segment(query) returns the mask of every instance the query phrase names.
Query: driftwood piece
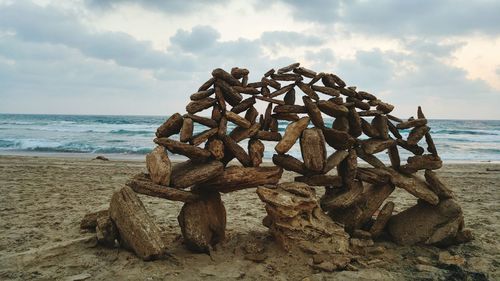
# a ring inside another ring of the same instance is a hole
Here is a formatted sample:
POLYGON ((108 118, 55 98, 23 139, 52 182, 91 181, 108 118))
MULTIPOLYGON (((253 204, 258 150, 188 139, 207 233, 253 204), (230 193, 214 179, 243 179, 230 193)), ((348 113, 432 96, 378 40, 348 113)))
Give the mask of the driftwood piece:
POLYGON ((311 173, 311 172, 306 169, 305 164, 296 158, 290 155, 286 154, 274 154, 272 158, 273 163, 278 166, 281 167, 286 170, 295 172, 303 175, 307 175, 311 173))
MULTIPOLYGON (((295 89, 294 91, 295 84, 291 84, 284 87, 280 88, 279 88, 275 91, 269 94, 270 99, 271 98, 274 98, 278 96, 282 95, 286 93, 288 93, 293 90, 294 95, 295 93, 295 89)), ((271 80, 269 81, 273 81, 275 80, 271 80)))
POLYGON ((217 134, 218 137, 221 138, 227 134, 227 120, 225 116, 222 116, 219 122, 217 134))
POLYGON ((407 129, 409 128, 423 126, 427 124, 427 119, 412 119, 414 120, 410 120, 396 124, 396 127, 399 129, 407 129))
POLYGON ((230 111, 226 111, 225 114, 226 119, 231 122, 241 127, 248 129, 251 125, 250 121, 249 121, 235 113, 230 111))
POLYGON ((178 216, 178 220, 186 246, 191 250, 199 252, 209 253, 211 248, 225 239, 226 217, 226 211, 218 192, 212 192, 207 194, 199 200, 184 204, 178 216))
POLYGON ((291 64, 287 66, 283 67, 279 69, 278 69, 277 73, 280 74, 286 73, 291 71, 300 66, 300 63, 295 63, 291 64))
POLYGON ((272 185, 277 184, 282 175, 283 169, 279 167, 248 167, 232 166, 225 169, 225 171, 220 175, 203 184, 202 188, 212 188, 224 193, 242 189, 255 187, 261 185, 271 184, 272 185))
POLYGON ((245 68, 233 67, 231 70, 231 74, 234 78, 239 79, 243 78, 243 77, 248 75, 249 74, 249 70, 245 68))
POLYGON ((270 69, 270 70, 265 73, 264 72, 264 77, 268 77, 272 74, 276 72, 275 71, 274 69, 270 69))
POLYGON ((117 229, 115 224, 112 220, 109 215, 107 216, 102 216, 97 218, 96 234, 97 240, 98 243, 107 247, 114 247, 116 243, 116 239, 118 238, 118 229, 117 229))
POLYGON ((397 139, 396 142, 399 146, 411 152, 416 155, 421 155, 424 153, 424 149, 421 147, 417 145, 412 145, 408 144, 408 142, 402 139, 397 139))
POLYGON ((399 131, 393 123, 388 120, 387 125, 389 130, 396 139, 402 139, 402 135, 399 132, 399 131))
POLYGON ((391 180, 393 184, 399 187, 404 189, 414 196, 423 200, 433 205, 440 203, 438 197, 430 188, 427 183, 418 177, 413 175, 409 176, 404 175, 392 169, 385 169, 391 176, 391 180))
POLYGON ((416 145, 425 135, 425 134, 429 132, 430 128, 427 126, 418 126, 420 127, 416 127, 411 130, 408 136, 407 141, 409 145, 416 145))
POLYGON ((212 119, 196 115, 192 114, 187 114, 186 113, 185 118, 189 118, 193 120, 193 122, 212 128, 218 127, 218 122, 212 119))
POLYGON ((313 85, 324 77, 325 73, 321 72, 319 73, 313 78, 311 80, 308 84, 311 85, 313 85))
POLYGON ((362 133, 361 123, 361 119, 358 113, 354 107, 350 107, 349 110, 348 118, 349 122, 349 133, 354 137, 359 137, 362 133))
POLYGON ((376 168, 381 168, 386 167, 384 163, 374 155, 366 153, 362 148, 363 147, 358 147, 356 148, 357 156, 372 166, 376 168))
POLYGON ((359 167, 357 170, 356 177, 361 181, 373 184, 387 184, 391 182, 391 176, 381 168, 367 168, 359 167))
POLYGON ((323 171, 324 175, 325 174, 327 173, 335 167, 339 165, 341 161, 343 161, 349 154, 349 152, 344 150, 337 150, 329 156, 326 160, 326 162, 323 171))
POLYGON ((322 81, 325 86, 332 87, 340 87, 342 88, 346 86, 346 83, 336 75, 334 74, 326 74, 322 77, 322 81))
POLYGON ((157 137, 168 137, 175 134, 179 133, 183 123, 183 119, 181 115, 178 113, 176 113, 171 116, 157 129, 156 134, 157 137))
POLYGON ((316 128, 311 128, 304 130, 300 139, 300 144, 302 156, 305 165, 307 169, 316 172, 321 172, 325 166, 326 158, 326 153, 325 140, 323 134, 321 130, 316 128))
POLYGON ((347 102, 352 102, 356 108, 363 110, 370 110, 371 107, 370 104, 367 103, 360 100, 360 99, 353 97, 348 97, 347 100, 347 102))
POLYGON ((317 101, 319 100, 319 97, 316 92, 312 89, 310 85, 300 82, 296 82, 297 85, 301 90, 303 92, 311 99, 317 101))
POLYGON ((132 189, 126 186, 113 194, 110 204, 110 215, 117 227, 120 235, 120 239, 124 241, 126 245, 132 249, 138 256, 144 260, 150 260, 160 258, 166 256, 167 246, 162 238, 160 230, 148 214, 141 201, 132 189))
POLYGON ((376 107, 376 109, 381 111, 386 114, 391 112, 394 108, 394 106, 388 103, 387 103, 380 101, 379 101, 376 107))
POLYGON ((146 155, 146 166, 148 171, 151 176, 152 181, 156 184, 162 185, 169 186, 171 178, 171 169, 172 171, 171 163, 168 157, 167 152, 165 148, 161 146, 157 146, 155 149, 146 155))
POLYGON ((311 186, 322 186, 337 187, 341 187, 342 185, 342 178, 338 176, 330 175, 310 175, 308 176, 301 176, 295 177, 295 181, 298 182, 302 182, 307 184, 311 186))
POLYGON ((224 70, 220 68, 219 68, 212 70, 212 76, 216 78, 220 79, 232 86, 241 86, 241 85, 240 81, 239 81, 229 73, 224 70))
POLYGON ((373 139, 368 139, 361 142, 361 146, 366 154, 374 154, 382 151, 385 150, 391 146, 395 145, 395 141, 391 139, 387 140, 373 139))
POLYGON ((221 139, 213 138, 207 141, 205 149, 209 151, 216 160, 222 160, 224 157, 224 145, 221 139))
POLYGON ((291 105, 295 104, 295 89, 291 88, 291 89, 287 91, 284 97, 284 101, 286 105, 291 105))
POLYGON ((381 139, 389 139, 389 137, 388 130, 389 132, 388 125, 388 120, 387 116, 383 115, 379 115, 374 117, 371 124, 378 132, 378 134, 381 139))
POLYGON ((396 170, 400 170, 398 169, 402 166, 400 164, 401 162, 398 149, 396 145, 395 145, 388 147, 388 153, 391 164, 391 166, 396 170))
POLYGON ((181 190, 176 188, 168 187, 157 185, 151 182, 150 178, 145 176, 141 174, 127 181, 126 185, 131 188, 136 192, 142 194, 150 196, 155 197, 166 199, 173 201, 188 202, 200 199, 199 198, 199 195, 194 193, 190 191, 181 190))
POLYGON ((212 155, 209 151, 201 148, 166 138, 154 138, 154 142, 167 148, 170 152, 180 154, 185 156, 197 162, 204 162, 212 155))
POLYGON ((377 99, 376 96, 373 95, 367 92, 363 91, 359 91, 358 94, 361 99, 368 100, 375 100, 377 99))
POLYGON ((253 137, 257 139, 263 140, 266 141, 281 141, 282 137, 282 136, 279 132, 275 132, 265 131, 259 130, 253 137))
POLYGON ((218 80, 215 82, 216 88, 216 96, 217 94, 217 88, 220 88, 224 100, 232 106, 236 106, 237 105, 241 102, 243 98, 242 95, 235 90, 226 82, 222 80, 218 80))
POLYGON ((339 105, 331 101, 319 100, 321 101, 318 101, 317 105, 320 111, 330 116, 335 117, 347 116, 347 115, 349 111, 347 107, 343 105, 339 105))
POLYGON ((395 204, 391 201, 388 201, 382 208, 378 214, 376 219, 370 229, 370 232, 373 238, 376 238, 380 236, 384 230, 393 212, 395 204))
POLYGON ((349 149, 348 153, 349 153, 347 157, 342 161, 341 161, 337 167, 337 172, 339 176, 343 179, 343 181, 345 188, 350 189, 354 183, 355 177, 356 179, 357 165, 357 154, 355 149, 349 149))
POLYGON ((406 165, 401 166, 401 171, 402 171, 409 174, 414 173, 419 170, 425 170, 423 169, 433 170, 440 169, 442 166, 442 162, 440 158, 440 157, 432 155, 414 155, 416 156, 409 157, 406 165))
POLYGON ((214 84, 215 80, 215 78, 211 77, 213 78, 211 78, 202 84, 198 90, 199 91, 203 91, 207 90, 214 84))
POLYGON ((172 169, 171 186, 177 188, 185 188, 202 183, 221 174, 224 169, 224 165, 219 161, 215 160, 205 163, 194 163, 189 160, 184 162, 176 164, 172 169))
POLYGON ((300 81, 303 79, 302 76, 301 76, 297 74, 286 73, 282 74, 272 74, 271 77, 273 80, 284 81, 300 81))
POLYGON ((305 106, 297 105, 278 105, 272 110, 276 113, 307 113, 307 110, 305 106))
POLYGON ((80 229, 84 229, 94 232, 97 225, 97 219, 100 217, 109 217, 109 211, 107 208, 106 210, 102 210, 94 212, 88 213, 83 217, 80 223, 80 229))
POLYGON ((332 147, 337 150, 342 150, 350 148, 355 143, 355 139, 352 137, 346 132, 328 128, 322 128, 325 139, 326 142, 332 147))
POLYGON ((249 156, 243 148, 237 144, 237 142, 227 135, 222 137, 222 141, 224 142, 225 147, 230 153, 236 157, 241 164, 246 167, 250 167, 252 163, 250 158, 249 156))
POLYGON ((231 111, 237 114, 242 112, 246 110, 251 106, 257 102, 253 96, 242 101, 237 105, 232 108, 231 111))
POLYGON ((329 210, 341 208, 346 208, 354 204, 358 200, 360 199, 360 196, 363 190, 363 185, 361 181, 354 181, 350 188, 336 194, 332 194, 329 196, 325 196, 321 198, 321 206, 323 210, 329 210))
POLYGON ((273 117, 271 117, 271 121, 269 126, 269 130, 272 132, 278 132, 279 130, 279 123, 277 119, 273 117))
POLYGON ((267 131, 269 130, 270 125, 271 121, 271 117, 273 109, 273 104, 271 103, 269 103, 267 107, 265 112, 262 126, 262 130, 267 131))
POLYGON ((280 120, 292 121, 293 122, 299 120, 300 118, 297 114, 291 113, 278 113, 276 114, 272 114, 272 117, 277 119, 280 120))
POLYGON ((293 122, 288 125, 282 138, 279 142, 275 147, 276 153, 283 154, 290 150, 290 149, 295 143, 302 133, 307 127, 309 123, 310 119, 309 117, 303 117, 297 121, 293 122))
POLYGON ((184 118, 182 128, 181 126, 180 135, 180 141, 185 143, 186 142, 190 140, 193 134, 193 130, 194 126, 193 123, 193 119, 189 118, 184 118))
POLYGON ((239 142, 247 138, 253 137, 259 130, 260 126, 260 124, 256 123, 252 124, 249 128, 237 127, 229 134, 230 137, 237 142, 239 142))
POLYGON ((196 146, 204 142, 216 134, 217 134, 218 130, 218 128, 212 128, 201 132, 195 135, 193 135, 189 142, 190 142, 191 145, 196 146))
POLYGON ((313 85, 311 86, 312 90, 317 91, 330 96, 336 97, 340 96, 340 91, 336 89, 329 87, 320 86, 316 85, 313 85))
POLYGON ((340 117, 336 117, 332 124, 332 129, 339 130, 339 131, 348 132, 349 130, 349 121, 347 117, 345 116, 338 116, 340 117))
POLYGON ((382 114, 383 114, 383 112, 378 110, 362 110, 364 111, 360 111, 359 110, 358 115, 362 117, 371 116, 378 116, 382 114))
POLYGON ((438 156, 438 153, 435 145, 431 135, 430 132, 427 132, 425 135, 425 140, 427 144, 427 151, 431 153, 432 155, 437 156, 438 156))
POLYGON ((430 170, 426 170, 424 174, 426 182, 428 183, 428 185, 431 189, 440 199, 444 199, 453 198, 455 197, 452 191, 440 180, 435 172, 430 170))
POLYGON ((380 137, 380 134, 378 130, 374 127, 367 121, 361 118, 361 125, 363 133, 367 136, 371 138, 376 138, 380 137))
POLYGON ((217 101, 218 106, 219 106, 221 111, 224 112, 226 111, 226 101, 223 94, 221 87, 217 86, 215 86, 215 97, 217 101))
POLYGON ((257 89, 252 87, 242 86, 233 86, 232 89, 238 93, 246 94, 251 95, 256 95, 262 93, 257 89))
POLYGON ((302 67, 296 67, 298 68, 294 68, 293 71, 295 73, 301 75, 305 77, 312 78, 316 77, 316 75, 317 75, 315 71, 302 67))
POLYGON ((251 139, 248 143, 248 153, 252 163, 253 168, 254 167, 258 167, 262 162, 263 157, 265 148, 264 144, 259 140, 257 139, 251 139))
POLYGON ((275 104, 282 105, 286 104, 285 103, 284 101, 270 98, 269 97, 259 96, 255 96, 255 98, 260 100, 275 104))
POLYGON ((213 89, 209 89, 207 90, 199 91, 191 95, 190 98, 192 101, 199 100, 206 98, 214 94, 215 90, 213 89))
POLYGON ((250 106, 246 112, 245 115, 245 119, 249 121, 250 123, 254 124, 259 113, 258 112, 255 107, 251 106, 250 106))
POLYGON ((208 97, 206 98, 194 101, 191 101, 186 107, 186 111, 189 113, 193 114, 203 110, 207 109, 211 107, 215 104, 216 100, 216 99, 208 97))
POLYGON ((312 101, 310 97, 304 96, 303 97, 303 102, 307 110, 307 112, 313 124, 318 128, 323 128, 324 126, 324 122, 322 117, 321 112, 315 102, 312 101))

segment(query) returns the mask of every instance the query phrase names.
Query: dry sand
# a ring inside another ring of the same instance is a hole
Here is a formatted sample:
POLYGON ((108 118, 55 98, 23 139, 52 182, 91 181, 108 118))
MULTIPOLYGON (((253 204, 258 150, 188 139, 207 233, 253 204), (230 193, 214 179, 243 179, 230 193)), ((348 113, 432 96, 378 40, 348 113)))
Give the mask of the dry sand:
MULTIPOLYGON (((120 249, 107 249, 95 245, 94 234, 79 231, 79 222, 86 213, 106 208, 113 191, 121 187, 130 176, 144 170, 144 162, 122 160, 105 162, 96 160, 63 158, 0 156, 0 279, 7 280, 221 280, 233 279, 254 280, 340 280, 408 280, 428 279, 485 280, 500 280, 499 262, 500 256, 499 236, 500 164, 447 164, 438 173, 455 192, 464 210, 466 226, 473 229, 475 238, 472 242, 446 249, 451 253, 460 255, 466 259, 466 263, 462 268, 438 266, 437 255, 442 249, 431 247, 400 247, 388 242, 376 242, 385 249, 382 253, 361 257, 357 266, 360 270, 329 273, 315 271, 307 265, 309 257, 298 253, 285 253, 279 250, 268 235, 261 221, 266 213, 253 188, 225 195, 223 199, 228 215, 226 242, 215 251, 212 257, 204 254, 192 254, 184 249, 176 218, 182 204, 140 195, 146 207, 165 233, 165 238, 171 246, 171 253, 177 258, 150 262, 143 262, 130 253, 120 249), (262 264, 243 259, 242 246, 249 241, 262 240, 269 256, 262 264), (427 257, 436 268, 431 268, 431 272, 417 270, 415 263, 416 257, 427 257)), ((415 204, 416 199, 398 189, 393 195, 398 211, 415 204)), ((285 172, 282 181, 289 181, 295 175, 285 172)))

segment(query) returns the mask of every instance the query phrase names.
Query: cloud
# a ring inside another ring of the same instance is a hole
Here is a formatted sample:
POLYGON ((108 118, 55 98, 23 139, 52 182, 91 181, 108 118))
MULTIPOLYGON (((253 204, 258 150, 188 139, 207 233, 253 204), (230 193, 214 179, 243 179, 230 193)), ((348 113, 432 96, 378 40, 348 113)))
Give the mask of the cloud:
POLYGON ((280 46, 292 48, 300 46, 311 46, 316 47, 325 43, 325 39, 318 36, 291 31, 270 31, 268 32, 263 32, 260 39, 261 39, 263 45, 275 48, 280 46))
POLYGON ((165 12, 171 14, 183 14, 188 13, 192 11, 206 8, 208 6, 221 5, 228 2, 227 0, 210 0, 212 1, 194 0, 187 1, 183 0, 169 0, 165 1, 157 0, 85 0, 85 2, 88 6, 92 8, 96 8, 106 10, 112 9, 120 6, 127 5, 139 5, 145 8, 156 11, 160 11, 165 12))

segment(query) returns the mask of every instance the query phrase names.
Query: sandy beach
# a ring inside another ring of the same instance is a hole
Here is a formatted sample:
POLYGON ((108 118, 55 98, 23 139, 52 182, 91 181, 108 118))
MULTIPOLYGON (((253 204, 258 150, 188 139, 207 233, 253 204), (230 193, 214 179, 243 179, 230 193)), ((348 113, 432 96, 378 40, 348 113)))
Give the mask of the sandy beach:
MULTIPOLYGON (((145 162, 136 160, 119 160, 103 161, 87 159, 22 156, 0 156, 0 238, 0 280, 225 280, 229 279, 258 280, 393 280, 446 279, 464 280, 465 276, 478 280, 500 280, 500 245, 497 240, 500 229, 500 164, 487 163, 477 164, 446 164, 437 172, 455 193, 464 211, 466 227, 472 228, 475 238, 472 242, 446 249, 450 253, 462 256, 466 261, 463 267, 444 267, 438 264, 437 257, 441 249, 433 247, 401 247, 389 242, 376 242, 375 246, 384 248, 359 258, 358 271, 349 271, 329 273, 315 271, 307 265, 309 257, 298 253, 286 253, 277 248, 261 221, 265 214, 263 203, 258 199, 254 188, 223 195, 223 199, 228 215, 226 241, 210 256, 203 254, 194 254, 184 249, 177 221, 177 216, 182 204, 140 195, 148 211, 160 226, 174 258, 150 262, 144 262, 125 250, 104 248, 96 245, 94 234, 80 231, 79 224, 82 217, 89 212, 107 208, 112 192, 121 187, 130 176, 145 170, 145 162), (261 264, 244 259, 242 247, 247 243, 258 239, 265 245, 268 258, 261 264), (436 271, 420 271, 415 266, 417 257, 427 258, 436 271)), ((391 196, 398 212, 416 203, 416 198, 397 189, 391 196)), ((282 181, 290 181, 295 177, 293 173, 285 172, 282 181)))

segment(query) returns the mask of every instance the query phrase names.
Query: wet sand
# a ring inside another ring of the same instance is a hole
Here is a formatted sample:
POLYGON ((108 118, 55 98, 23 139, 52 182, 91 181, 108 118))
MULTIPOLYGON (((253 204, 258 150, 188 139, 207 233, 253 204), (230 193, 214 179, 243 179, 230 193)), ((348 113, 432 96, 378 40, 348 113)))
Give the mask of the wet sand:
MULTIPOLYGON (((486 277, 490 280, 500 280, 500 245, 498 241, 500 226, 500 164, 447 164, 437 172, 455 193, 464 211, 466 226, 472 229, 476 239, 467 244, 450 247, 446 251, 465 257, 466 263, 462 268, 447 268, 437 264, 437 256, 442 249, 422 246, 400 247, 388 242, 377 242, 376 246, 385 247, 383 252, 359 258, 358 271, 328 273, 315 271, 307 265, 309 257, 299 253, 285 253, 276 247, 261 221, 266 213, 253 188, 223 195, 227 213, 227 239, 214 253, 212 257, 204 254, 194 254, 184 249, 176 217, 183 204, 140 195, 148 211, 160 226, 175 258, 151 262, 143 262, 127 251, 120 249, 107 249, 95 245, 94 234, 80 231, 79 222, 86 213, 107 208, 113 191, 121 187, 130 176, 145 170, 144 161, 120 160, 103 161, 87 159, 20 156, 0 156, 0 280, 225 280, 229 279, 258 280, 350 280, 390 280, 447 279, 463 276, 480 279, 486 277), (265 244, 268 257, 263 263, 257 263, 243 259, 242 247, 247 241, 260 240, 265 244), (427 257, 438 270, 430 272, 416 270, 415 257, 427 257)), ((396 204, 396 210, 400 211, 416 203, 416 198, 398 189, 390 197, 396 204)), ((293 181, 294 173, 285 172, 282 181, 293 181)), ((324 192, 318 188, 318 194, 324 192)))

